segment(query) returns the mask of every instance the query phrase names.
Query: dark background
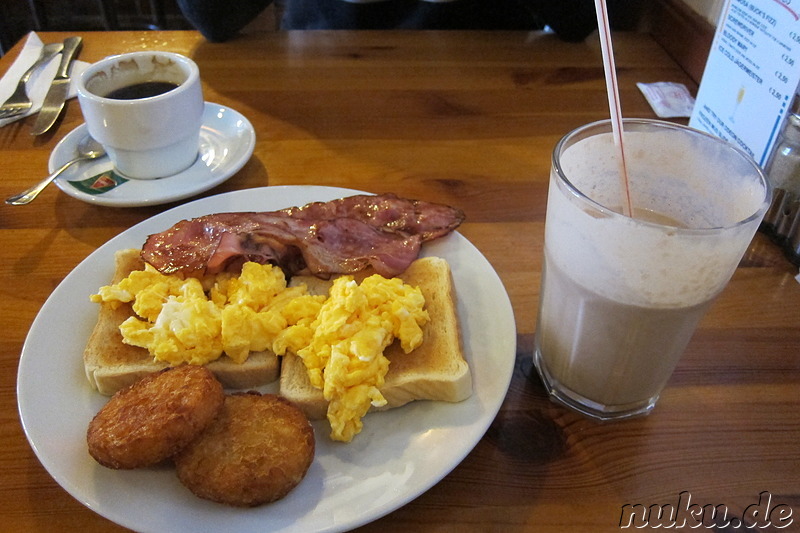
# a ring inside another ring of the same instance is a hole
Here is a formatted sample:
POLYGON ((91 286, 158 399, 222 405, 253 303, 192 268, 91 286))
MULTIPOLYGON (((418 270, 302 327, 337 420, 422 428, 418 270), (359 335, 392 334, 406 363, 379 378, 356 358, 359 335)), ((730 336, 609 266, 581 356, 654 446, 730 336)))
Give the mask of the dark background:
MULTIPOLYGON (((173 30, 194 29, 181 14, 175 0, 0 0, 0 57, 31 31, 71 31, 146 30, 173 30)), ((621 30, 641 29, 642 22, 649 7, 649 0, 612 0, 614 8, 610 17, 614 29, 621 30)), ((484 0, 491 3, 495 0, 484 0)))
POLYGON ((74 31, 188 29, 192 28, 182 16, 174 0, 0 0, 0 57, 30 31, 74 31))

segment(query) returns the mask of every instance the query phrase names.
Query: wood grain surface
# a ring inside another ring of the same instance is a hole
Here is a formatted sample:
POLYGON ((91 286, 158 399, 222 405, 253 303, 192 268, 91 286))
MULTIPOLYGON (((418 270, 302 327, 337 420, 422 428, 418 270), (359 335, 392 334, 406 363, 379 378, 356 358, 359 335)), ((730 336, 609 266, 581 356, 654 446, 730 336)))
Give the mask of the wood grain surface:
MULTIPOLYGON (((791 529, 800 527, 800 288, 797 271, 768 239, 758 234, 733 279, 700 326, 651 416, 613 424, 597 424, 551 403, 531 366, 532 348, 539 289, 546 194, 551 152, 557 140, 572 128, 608 116, 599 42, 565 43, 548 34, 491 32, 313 32, 256 33, 222 44, 207 43, 194 32, 85 33, 81 59, 92 62, 110 54, 147 49, 169 50, 191 56, 200 66, 206 100, 232 107, 248 117, 258 134, 254 156, 234 177, 201 196, 254 187, 313 184, 386 192, 451 204, 466 210, 467 220, 460 230, 490 260, 509 292, 516 318, 518 349, 514 378, 498 416, 483 439, 450 475, 411 503, 362 529, 366 531, 618 531, 626 505, 678 505, 681 494, 690 494, 692 503, 727 506, 730 516, 739 516, 765 492, 794 513, 791 529)), ((3 531, 57 531, 106 532, 123 530, 74 500, 43 469, 25 438, 16 408, 17 363, 29 326, 51 291, 89 253, 130 226, 172 206, 109 208, 82 203, 50 187, 29 207, 0 206, 0 329, 0 513, 3 531)), ((0 193, 4 199, 45 175, 49 154, 59 140, 83 121, 76 99, 71 101, 53 133, 33 139, 31 117, 0 129, 0 193)), ((634 83, 674 80, 697 90, 691 78, 646 34, 619 34, 614 37, 624 116, 655 117, 634 83)), ((20 43, 0 60, 0 74, 6 71, 21 49, 20 43)), ((45 42, 64 39, 65 33, 41 34, 45 42)))

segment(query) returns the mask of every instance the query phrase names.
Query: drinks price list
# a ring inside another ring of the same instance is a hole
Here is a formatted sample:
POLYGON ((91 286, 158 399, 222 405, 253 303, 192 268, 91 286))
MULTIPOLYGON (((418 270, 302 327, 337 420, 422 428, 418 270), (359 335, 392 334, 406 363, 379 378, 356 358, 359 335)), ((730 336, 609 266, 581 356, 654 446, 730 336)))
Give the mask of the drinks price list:
POLYGON ((800 0, 727 0, 723 8, 701 82, 689 125, 729 141, 746 151, 761 165, 765 165, 800 83, 800 0))

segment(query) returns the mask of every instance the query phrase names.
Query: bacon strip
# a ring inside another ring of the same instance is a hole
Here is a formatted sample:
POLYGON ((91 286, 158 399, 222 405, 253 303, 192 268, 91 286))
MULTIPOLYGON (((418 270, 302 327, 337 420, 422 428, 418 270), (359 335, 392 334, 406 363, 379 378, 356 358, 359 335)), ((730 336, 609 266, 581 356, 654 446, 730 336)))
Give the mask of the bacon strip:
POLYGON ((142 258, 163 273, 196 272, 212 273, 239 268, 246 261, 275 264, 283 269, 287 276, 307 272, 320 277, 357 272, 371 265, 377 273, 389 277, 399 276, 418 256, 422 243, 448 234, 461 224, 465 215, 459 210, 445 205, 406 199, 389 194, 374 196, 360 195, 271 212, 221 213, 181 221, 165 231, 148 237, 142 249, 142 258))

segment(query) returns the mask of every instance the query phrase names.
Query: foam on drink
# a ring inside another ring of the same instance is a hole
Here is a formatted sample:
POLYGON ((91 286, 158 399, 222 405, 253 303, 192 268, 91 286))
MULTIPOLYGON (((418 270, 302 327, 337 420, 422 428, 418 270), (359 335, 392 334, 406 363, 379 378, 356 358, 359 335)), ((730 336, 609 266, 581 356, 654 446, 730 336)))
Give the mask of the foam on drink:
POLYGON ((552 242, 571 241, 569 246, 556 246, 553 260, 582 283, 613 299, 639 305, 668 307, 698 304, 716 294, 729 279, 752 236, 753 224, 739 226, 735 225, 757 212, 764 198, 763 187, 748 175, 752 170, 743 165, 738 171, 724 161, 728 146, 711 144, 712 150, 699 150, 689 138, 673 131, 626 132, 631 192, 636 199, 636 214, 647 211, 675 221, 677 227, 671 229, 636 218, 626 219, 598 206, 620 206, 621 200, 615 173, 613 144, 610 134, 595 135, 582 140, 563 152, 561 169, 574 186, 597 204, 587 204, 570 194, 550 194, 548 202, 547 238, 552 242), (712 228, 729 227, 722 236, 712 228), (651 149, 660 146, 669 146, 667 151, 651 149))

